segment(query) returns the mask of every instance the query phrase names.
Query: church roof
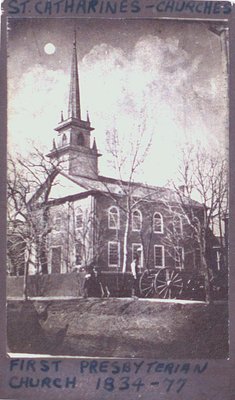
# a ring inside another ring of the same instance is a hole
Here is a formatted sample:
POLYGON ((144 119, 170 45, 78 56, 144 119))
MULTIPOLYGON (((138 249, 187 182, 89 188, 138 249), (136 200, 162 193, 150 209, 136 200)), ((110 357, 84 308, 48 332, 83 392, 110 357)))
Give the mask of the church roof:
MULTIPOLYGON (((104 192, 112 194, 123 195, 129 193, 133 196, 139 198, 155 201, 170 201, 174 203, 179 203, 180 197, 177 191, 169 188, 157 186, 150 185, 138 182, 131 182, 131 188, 128 190, 129 182, 123 181, 117 179, 99 175, 97 180, 90 179, 82 176, 73 177, 73 179, 83 185, 89 190, 95 190, 99 192, 104 192)), ((201 206, 201 204, 183 195, 183 192, 182 195, 184 198, 184 204, 187 202, 196 206, 201 206)))
MULTIPOLYGON (((129 186, 129 182, 123 181, 117 179, 99 175, 97 179, 93 179, 82 175, 70 175, 62 171, 57 171, 57 175, 53 171, 53 178, 56 182, 52 187, 50 196, 48 197, 48 201, 54 203, 55 201, 61 203, 65 201, 70 201, 91 195, 104 194, 112 196, 124 196, 129 193, 134 197, 149 201, 179 203, 181 199, 179 193, 175 190, 169 188, 154 186, 136 182, 132 182, 129 186)), ((183 195, 182 193, 184 204, 194 205, 196 207, 201 207, 201 204, 183 195)), ((30 200, 37 202, 42 194, 45 185, 42 185, 30 200)))

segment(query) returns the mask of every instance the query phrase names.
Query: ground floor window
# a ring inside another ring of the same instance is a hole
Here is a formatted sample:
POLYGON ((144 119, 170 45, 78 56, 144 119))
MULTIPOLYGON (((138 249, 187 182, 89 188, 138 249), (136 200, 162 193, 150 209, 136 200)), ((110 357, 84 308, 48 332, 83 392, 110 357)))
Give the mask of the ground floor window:
POLYGON ((154 263, 156 267, 164 267, 165 262, 164 255, 164 246, 160 245, 155 245, 154 248, 154 263))
POLYGON ((81 242, 77 242, 75 245, 75 263, 76 265, 80 265, 82 262, 82 247, 81 242))
POLYGON ((200 249, 195 249, 194 252, 194 262, 195 268, 199 270, 201 267, 201 253, 200 249))
POLYGON ((111 267, 118 267, 120 262, 120 244, 118 241, 108 242, 108 265, 111 267))
POLYGON ((83 214, 81 210, 78 210, 76 216, 76 227, 77 229, 82 228, 83 224, 83 214))
POLYGON ((62 247, 60 246, 56 246, 51 248, 51 273, 61 273, 62 254, 62 247))

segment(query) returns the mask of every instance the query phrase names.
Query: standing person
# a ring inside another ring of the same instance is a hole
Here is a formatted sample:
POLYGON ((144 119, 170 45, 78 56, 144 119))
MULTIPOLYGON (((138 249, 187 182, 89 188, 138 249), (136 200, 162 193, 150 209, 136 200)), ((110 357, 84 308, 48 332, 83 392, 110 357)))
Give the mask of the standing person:
POLYGON ((91 262, 85 266, 85 272, 86 272, 84 280, 83 288, 83 292, 84 298, 90 297, 94 297, 95 287, 96 279, 96 275, 94 269, 94 264, 91 262))
POLYGON ((131 264, 132 280, 132 297, 137 297, 138 289, 138 271, 140 262, 141 250, 142 249, 137 249, 137 251, 134 256, 133 260, 131 264))
POLYGON ((85 267, 86 273, 83 288, 84 298, 91 297, 99 297, 99 298, 103 297, 104 293, 102 285, 100 279, 100 274, 96 267, 95 266, 94 262, 92 262, 85 267))

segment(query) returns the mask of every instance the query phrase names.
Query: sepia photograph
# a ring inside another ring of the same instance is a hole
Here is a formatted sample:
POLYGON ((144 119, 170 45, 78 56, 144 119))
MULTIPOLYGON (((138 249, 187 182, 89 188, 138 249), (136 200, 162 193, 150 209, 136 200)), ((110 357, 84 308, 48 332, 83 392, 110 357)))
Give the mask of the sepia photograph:
POLYGON ((91 357, 184 359, 227 359, 229 355, 228 332, 228 224, 229 220, 228 197, 228 119, 228 73, 229 57, 228 44, 229 32, 226 22, 152 19, 139 20, 19 18, 8 20, 7 57, 8 91, 7 230, 7 350, 10 355, 19 354, 91 357))

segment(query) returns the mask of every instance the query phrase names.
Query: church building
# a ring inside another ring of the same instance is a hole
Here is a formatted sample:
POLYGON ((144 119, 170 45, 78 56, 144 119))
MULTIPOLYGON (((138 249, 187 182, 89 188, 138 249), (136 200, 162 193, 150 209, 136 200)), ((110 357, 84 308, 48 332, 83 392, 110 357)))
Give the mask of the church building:
POLYGON ((105 274, 118 278, 122 273, 131 274, 131 263, 138 249, 141 254, 139 265, 140 271, 146 268, 157 268, 170 267, 190 274, 200 269, 201 259, 200 250, 193 234, 193 230, 185 209, 185 204, 192 209, 199 222, 203 220, 203 207, 198 203, 188 198, 182 193, 183 205, 178 193, 170 189, 146 185, 134 182, 128 182, 100 175, 98 165, 100 154, 97 148, 96 142, 92 135, 94 129, 91 124, 88 113, 85 121, 82 118, 80 96, 76 40, 73 45, 70 88, 69 92, 68 111, 66 117, 61 111, 61 119, 55 131, 52 148, 47 155, 53 164, 58 164, 51 180, 46 203, 41 199, 46 186, 40 187, 30 200, 30 207, 40 214, 46 208, 48 232, 44 240, 44 266, 40 257, 36 268, 47 274, 60 274, 69 273, 82 266, 89 265, 92 261, 105 274))

